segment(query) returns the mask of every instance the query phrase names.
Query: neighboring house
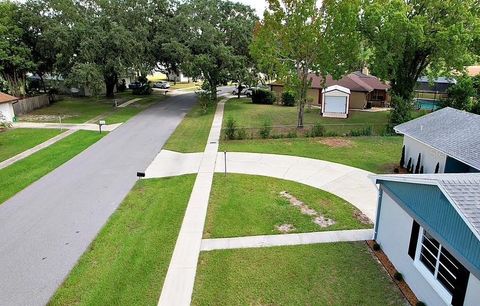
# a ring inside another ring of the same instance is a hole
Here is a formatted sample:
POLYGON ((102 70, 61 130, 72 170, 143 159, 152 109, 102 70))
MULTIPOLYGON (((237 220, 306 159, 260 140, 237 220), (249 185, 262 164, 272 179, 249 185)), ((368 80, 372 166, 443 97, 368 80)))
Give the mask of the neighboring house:
POLYGON ((480 75, 480 66, 470 66, 468 67, 467 68, 467 74, 472 77, 479 75, 480 75))
POLYGON ((421 154, 420 163, 423 167, 425 173, 434 173, 438 163, 438 173, 455 173, 480 172, 480 115, 474 114, 447 107, 394 127, 395 132, 404 135, 405 157, 405 164, 411 157, 413 166, 416 165, 419 154, 421 154))
POLYGON ((382 175, 373 177, 379 186, 379 196, 374 238, 420 301, 428 305, 480 306, 480 173, 465 174, 382 175))
MULTIPOLYGON (((382 82, 376 77, 359 72, 356 72, 348 74, 339 80, 334 80, 330 75, 326 77, 326 81, 323 87, 322 82, 323 78, 314 74, 310 74, 309 77, 311 84, 307 94, 312 103, 320 106, 323 104, 322 97, 322 92, 324 88, 337 85, 347 88, 351 91, 349 106, 349 109, 364 109, 368 106, 378 106, 380 107, 387 106, 389 102, 389 98, 388 91, 390 86, 382 82)), ((281 95, 284 89, 284 85, 278 81, 270 84, 271 90, 277 95, 277 101, 281 101, 281 95)))
POLYGON ((182 72, 179 72, 179 74, 173 73, 167 73, 167 77, 168 81, 175 82, 187 83, 191 81, 191 79, 183 74, 182 72))
POLYGON ((349 104, 351 92, 349 89, 338 85, 334 85, 324 89, 322 93, 323 94, 322 101, 322 116, 326 117, 341 118, 347 118, 348 116, 349 104))
POLYGON ((15 97, 4 93, 0 93, 0 112, 7 122, 13 122, 13 117, 14 119, 15 115, 13 107, 13 103, 17 101, 19 99, 15 97))

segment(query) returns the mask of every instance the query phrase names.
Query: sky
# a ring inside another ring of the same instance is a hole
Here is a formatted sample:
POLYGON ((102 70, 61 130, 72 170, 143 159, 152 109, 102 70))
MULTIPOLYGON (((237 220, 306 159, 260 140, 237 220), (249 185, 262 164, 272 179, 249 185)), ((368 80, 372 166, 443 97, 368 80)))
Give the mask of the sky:
POLYGON ((256 12, 259 17, 261 18, 263 17, 263 13, 265 9, 266 5, 266 1, 264 0, 234 0, 234 1, 248 5, 255 9, 256 12))

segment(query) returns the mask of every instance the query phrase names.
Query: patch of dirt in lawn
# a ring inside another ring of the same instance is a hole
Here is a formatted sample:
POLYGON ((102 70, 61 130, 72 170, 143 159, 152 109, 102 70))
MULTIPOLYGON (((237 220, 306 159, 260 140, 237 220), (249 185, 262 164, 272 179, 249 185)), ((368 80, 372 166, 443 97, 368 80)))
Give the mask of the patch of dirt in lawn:
POLYGON ((355 145, 354 144, 351 140, 338 138, 324 138, 324 139, 317 141, 320 143, 326 145, 330 147, 339 148, 348 147, 352 147, 355 145))
POLYGON ((353 216, 354 214, 354 218, 355 218, 361 222, 361 223, 369 225, 373 224, 373 222, 364 214, 360 211, 359 210, 355 210, 353 216))
POLYGON ((280 232, 284 233, 288 233, 295 230, 295 228, 293 224, 282 224, 277 226, 276 225, 276 229, 280 232))
POLYGON ((297 198, 286 191, 282 191, 279 195, 286 199, 290 202, 290 204, 299 209, 302 214, 314 217, 312 220, 312 222, 318 225, 323 228, 325 228, 335 224, 336 222, 332 219, 327 218, 319 213, 314 209, 311 208, 303 202, 298 199, 297 198))

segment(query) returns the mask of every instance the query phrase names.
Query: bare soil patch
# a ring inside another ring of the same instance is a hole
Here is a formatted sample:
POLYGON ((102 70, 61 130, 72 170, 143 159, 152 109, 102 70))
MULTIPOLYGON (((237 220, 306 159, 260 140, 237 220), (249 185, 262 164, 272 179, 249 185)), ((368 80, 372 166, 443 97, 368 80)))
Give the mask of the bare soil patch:
MULTIPOLYGON (((59 122, 59 116, 57 115, 23 115, 19 118, 23 121, 43 122, 59 122)), ((62 115, 62 120, 70 118, 76 117, 79 115, 62 115)))
POLYGON ((284 233, 288 233, 293 231, 295 230, 295 226, 294 228, 293 224, 282 224, 277 226, 276 225, 276 229, 280 232, 284 233))
POLYGON ((318 225, 323 228, 325 228, 335 224, 336 222, 332 219, 326 218, 326 217, 322 215, 314 209, 311 208, 303 202, 298 199, 297 198, 286 191, 279 192, 281 193, 279 194, 285 199, 289 200, 290 204, 299 209, 302 214, 314 217, 312 220, 312 222, 318 225))
POLYGON ((328 146, 331 147, 339 148, 344 147, 352 147, 355 145, 354 144, 351 140, 339 138, 325 138, 318 141, 320 143, 328 146))
POLYGON ((365 224, 369 225, 374 223, 367 217, 367 216, 360 211, 356 210, 354 213, 354 217, 362 223, 365 224))

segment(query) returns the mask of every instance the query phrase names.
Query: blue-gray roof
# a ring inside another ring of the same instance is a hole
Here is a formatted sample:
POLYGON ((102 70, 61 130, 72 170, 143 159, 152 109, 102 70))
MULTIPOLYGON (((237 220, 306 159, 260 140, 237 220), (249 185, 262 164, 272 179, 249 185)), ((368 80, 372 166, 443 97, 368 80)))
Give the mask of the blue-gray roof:
POLYGON ((456 79, 449 77, 440 77, 430 80, 430 78, 426 76, 423 76, 419 78, 418 77, 417 82, 428 83, 430 83, 430 81, 433 83, 438 83, 451 84, 455 84, 457 83, 456 79))
POLYGON ((480 239, 480 173, 467 173, 465 174, 417 174, 395 175, 383 175, 375 176, 376 181, 380 180, 422 184, 435 185, 443 192, 446 197, 459 213, 475 234, 480 239))
POLYGON ((444 153, 449 156, 462 162, 472 167, 480 170, 480 115, 474 114, 447 107, 394 127, 396 132, 415 139, 444 153))

